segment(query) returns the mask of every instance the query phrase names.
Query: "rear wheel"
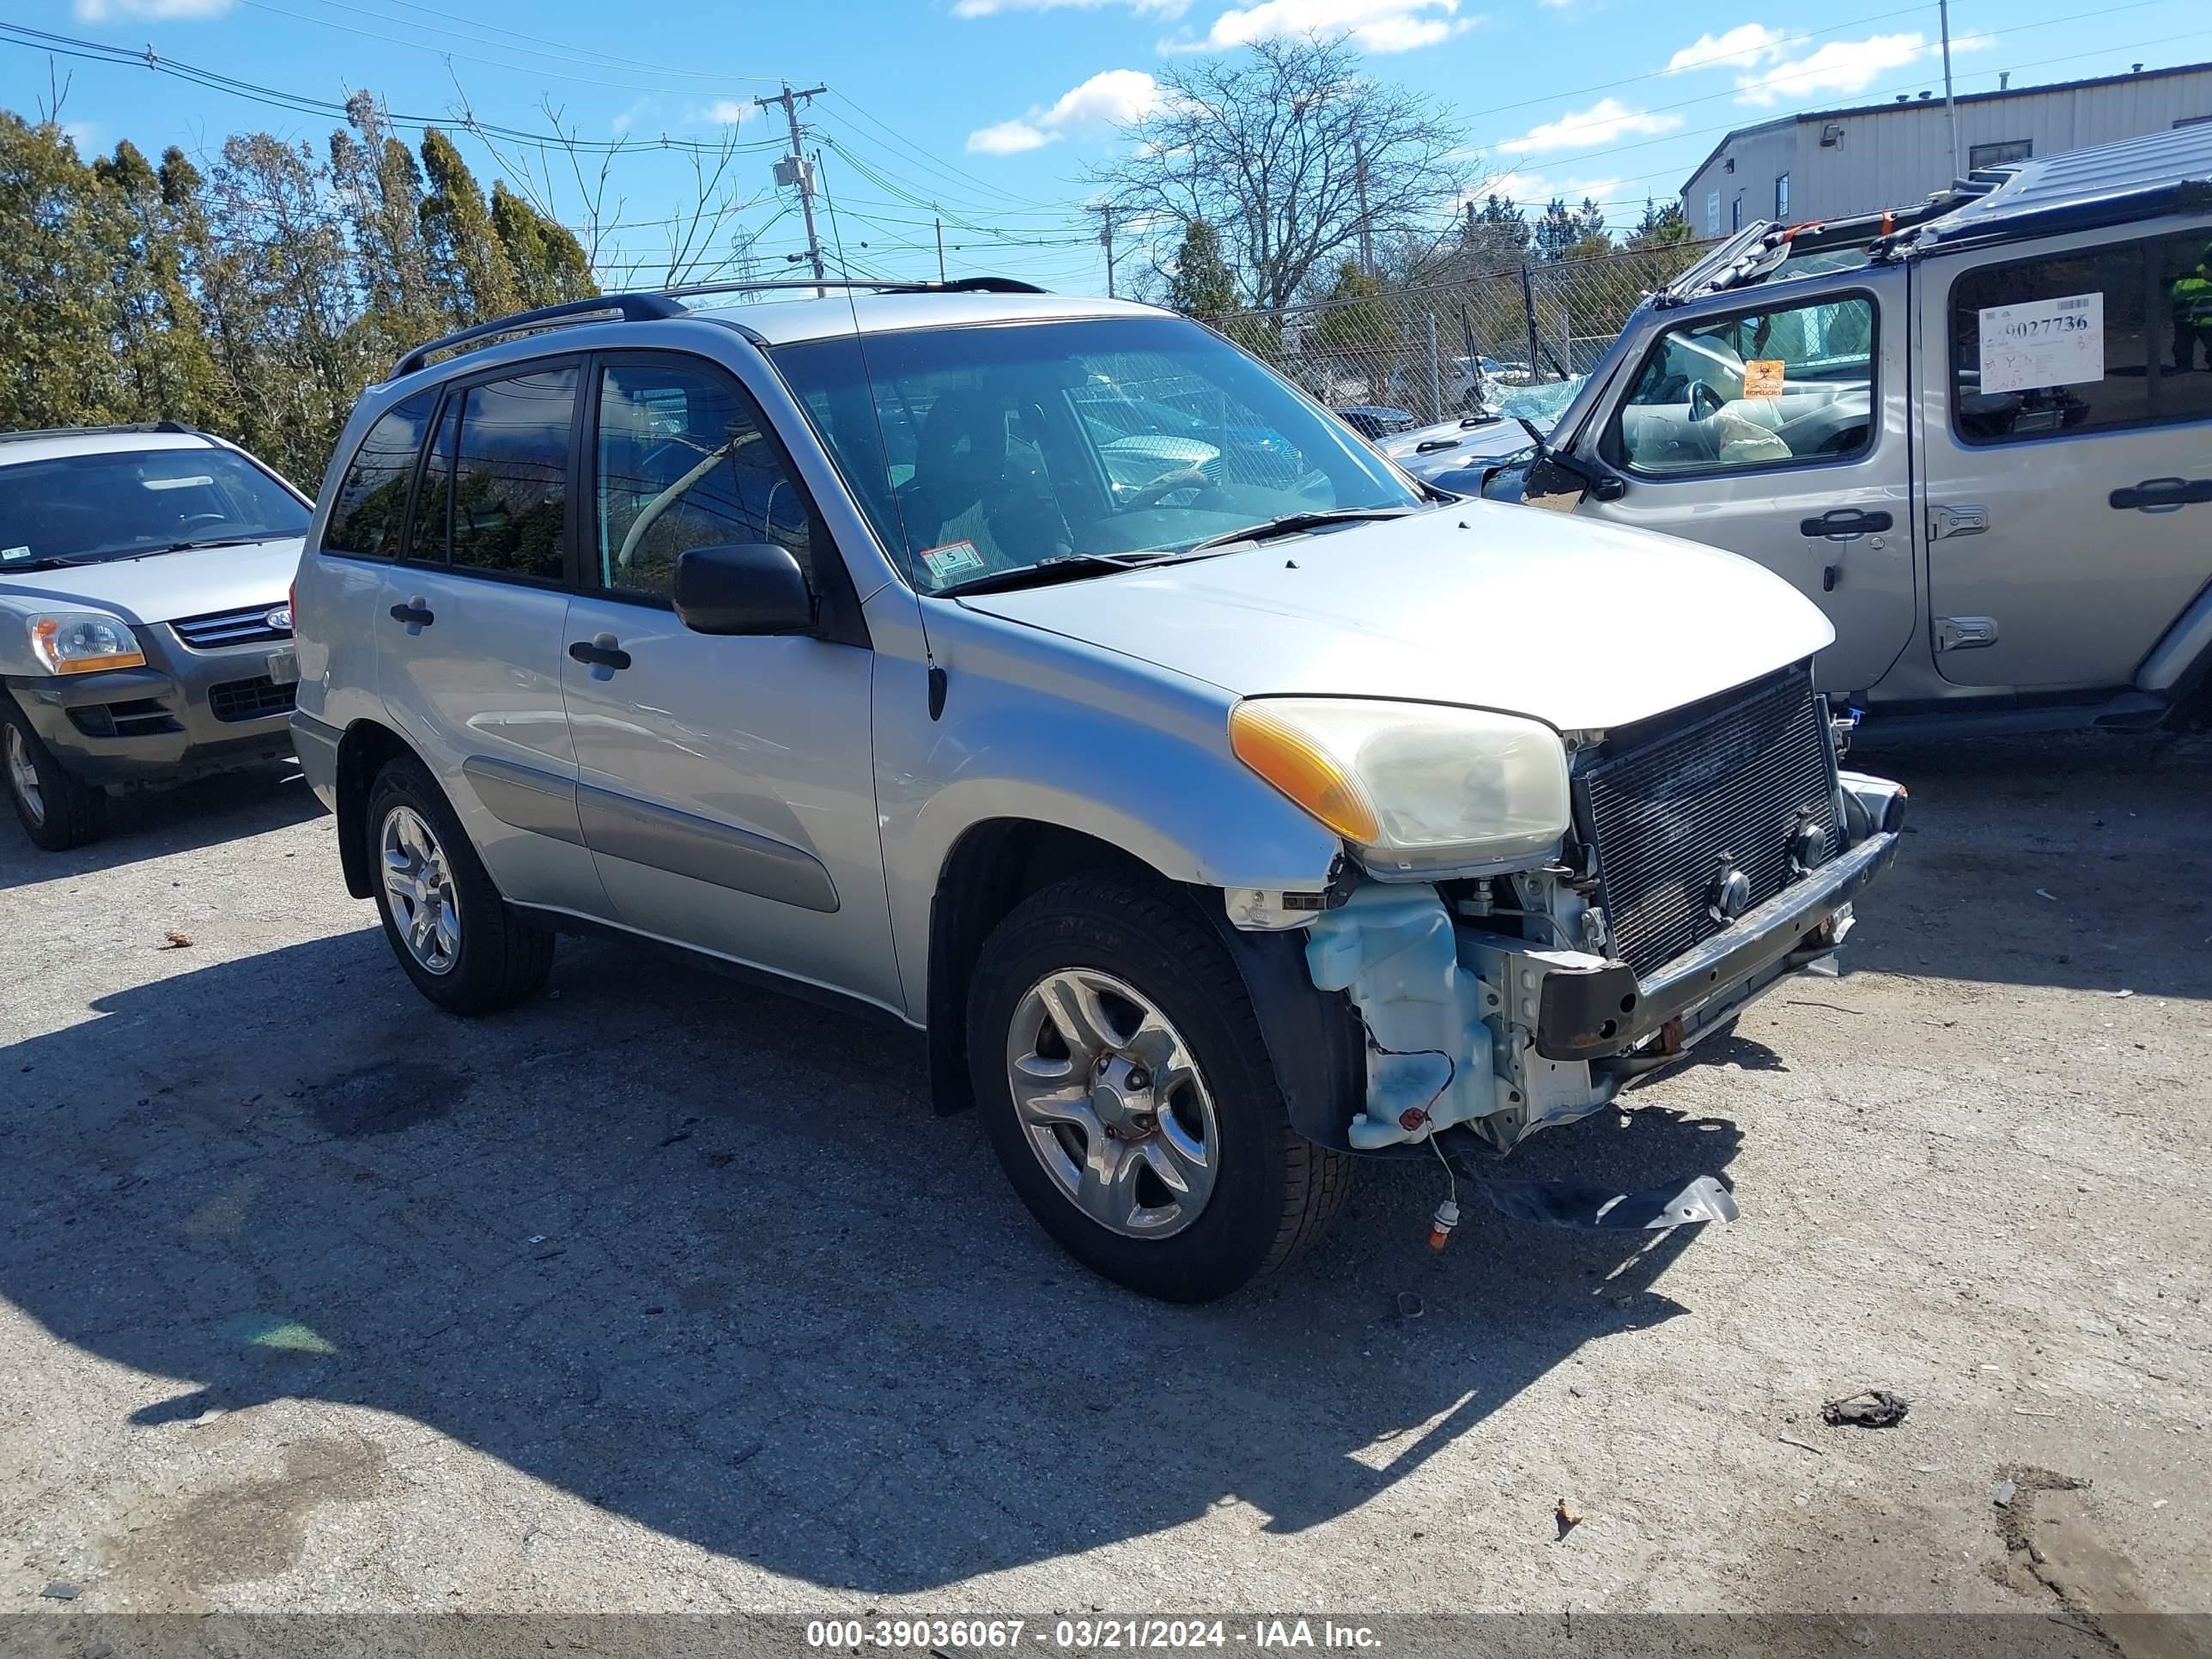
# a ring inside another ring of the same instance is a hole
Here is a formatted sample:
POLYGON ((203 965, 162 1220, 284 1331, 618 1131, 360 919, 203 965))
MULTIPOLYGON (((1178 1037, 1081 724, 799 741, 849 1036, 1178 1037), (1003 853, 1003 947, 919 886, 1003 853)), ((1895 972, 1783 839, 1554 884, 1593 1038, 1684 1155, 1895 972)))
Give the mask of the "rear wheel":
POLYGON ((520 918, 502 899, 447 801, 418 760, 404 756, 386 763, 372 787, 366 816, 367 860, 377 883, 374 896, 388 941, 403 968, 424 997, 447 1011, 464 1015, 494 1012, 521 1001, 542 987, 550 969, 555 936, 520 918))
POLYGON ((1084 875, 1043 890, 1016 908, 986 941, 973 982, 968 1036, 975 1090, 999 1159, 1024 1203, 1060 1244, 1096 1272, 1147 1295, 1182 1302, 1212 1300, 1279 1267, 1326 1229, 1348 1190, 1351 1159, 1302 1139, 1292 1129, 1242 979, 1223 945, 1172 896, 1112 878, 1084 875))
POLYGON ((64 851, 88 843, 99 836, 104 823, 105 792, 70 776, 37 734, 21 709, 0 692, 0 771, 4 771, 9 797, 28 838, 43 850, 64 851))

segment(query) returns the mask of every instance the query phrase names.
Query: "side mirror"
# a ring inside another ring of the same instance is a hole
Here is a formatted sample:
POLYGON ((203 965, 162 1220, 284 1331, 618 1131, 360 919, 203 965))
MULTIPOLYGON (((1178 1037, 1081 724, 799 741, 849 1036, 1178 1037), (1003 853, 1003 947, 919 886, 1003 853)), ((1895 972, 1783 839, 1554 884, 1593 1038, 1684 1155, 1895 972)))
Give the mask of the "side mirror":
POLYGON ((1580 504, 1592 481, 1583 470, 1547 447, 1540 448, 1526 472, 1522 498, 1524 503, 1558 511, 1571 511, 1580 504))
POLYGON ((678 556, 672 595, 678 617, 692 631, 712 635, 769 635, 812 633, 817 626, 816 599, 796 559, 787 549, 771 544, 708 545, 686 550, 678 556))

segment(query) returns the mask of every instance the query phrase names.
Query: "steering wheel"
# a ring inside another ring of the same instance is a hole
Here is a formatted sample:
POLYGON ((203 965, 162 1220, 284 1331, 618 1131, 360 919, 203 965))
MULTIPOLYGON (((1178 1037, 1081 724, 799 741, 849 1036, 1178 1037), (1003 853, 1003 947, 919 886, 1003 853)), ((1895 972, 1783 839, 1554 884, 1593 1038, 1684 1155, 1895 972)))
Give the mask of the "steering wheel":
POLYGON ((1208 487, 1212 482, 1202 471, 1194 467, 1181 467, 1159 475, 1142 484, 1130 488, 1123 496, 1123 507, 1140 508, 1153 506, 1167 495, 1185 489, 1208 487))
POLYGON ((1702 420, 1719 412, 1723 406, 1723 401, 1719 394, 1709 383, 1700 380, 1692 386, 1690 396, 1690 418, 1694 421, 1702 420))

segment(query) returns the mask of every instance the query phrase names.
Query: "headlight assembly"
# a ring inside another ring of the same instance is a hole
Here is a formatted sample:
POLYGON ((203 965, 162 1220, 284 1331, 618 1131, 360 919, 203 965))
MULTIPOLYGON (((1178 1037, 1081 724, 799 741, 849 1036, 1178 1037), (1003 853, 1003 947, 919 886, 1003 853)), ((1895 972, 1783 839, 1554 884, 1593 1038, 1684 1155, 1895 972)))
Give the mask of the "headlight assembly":
POLYGON ((1438 705, 1336 698, 1285 697, 1244 700, 1231 711, 1231 746, 1241 761, 1314 817, 1363 850, 1372 865, 1407 872, 1500 864, 1540 855, 1562 836, 1571 822, 1565 749, 1558 735, 1540 722, 1495 713, 1438 705))
POLYGON ((28 619, 29 641, 33 653, 49 672, 60 676, 144 665, 146 659, 130 626, 117 617, 95 612, 64 612, 34 615, 28 619))

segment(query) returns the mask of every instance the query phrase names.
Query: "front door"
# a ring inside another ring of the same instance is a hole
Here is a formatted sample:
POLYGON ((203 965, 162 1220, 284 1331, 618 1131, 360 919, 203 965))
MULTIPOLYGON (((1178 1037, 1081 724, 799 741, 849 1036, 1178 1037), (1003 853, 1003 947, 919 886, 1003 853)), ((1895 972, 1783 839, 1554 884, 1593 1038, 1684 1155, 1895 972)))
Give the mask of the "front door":
POLYGON ((2016 249, 1932 258, 1919 275, 1923 375, 1922 517, 1928 526, 1931 631, 1943 678, 1964 685, 2050 690, 2126 687, 2159 636, 2212 576, 2212 219, 2191 233, 2147 236, 2116 228, 2069 235, 2023 258, 2016 249))
POLYGON ((1857 272, 1848 285, 1807 293, 1800 283, 1763 293, 1738 310, 1702 313, 1661 329, 1620 383, 1624 389, 1600 428, 1576 439, 1577 458, 1608 480, 1581 506, 1586 514, 1721 547, 1757 561, 1797 587, 1828 614, 1837 637, 1815 663, 1823 690, 1860 691, 1878 681, 1909 641, 1916 622, 1903 273, 1857 272))
POLYGON ((872 652, 854 637, 859 617, 839 556, 756 403, 721 367, 679 353, 609 354, 592 368, 597 416, 586 446, 590 486, 585 588, 569 607, 561 681, 579 766, 582 828, 619 921, 637 930, 897 1008, 902 993, 890 943, 874 792, 871 722, 872 652), (685 629, 669 603, 677 556, 690 546, 770 542, 792 550, 823 601, 823 637, 709 637, 685 629))
POLYGON ((570 561, 569 465, 582 363, 571 358, 501 371, 448 387, 415 486, 401 560, 388 568, 376 617, 383 700, 392 720, 431 768, 500 890, 510 900, 598 915, 605 909, 594 864, 583 843, 574 804, 576 763, 561 692, 570 561))

